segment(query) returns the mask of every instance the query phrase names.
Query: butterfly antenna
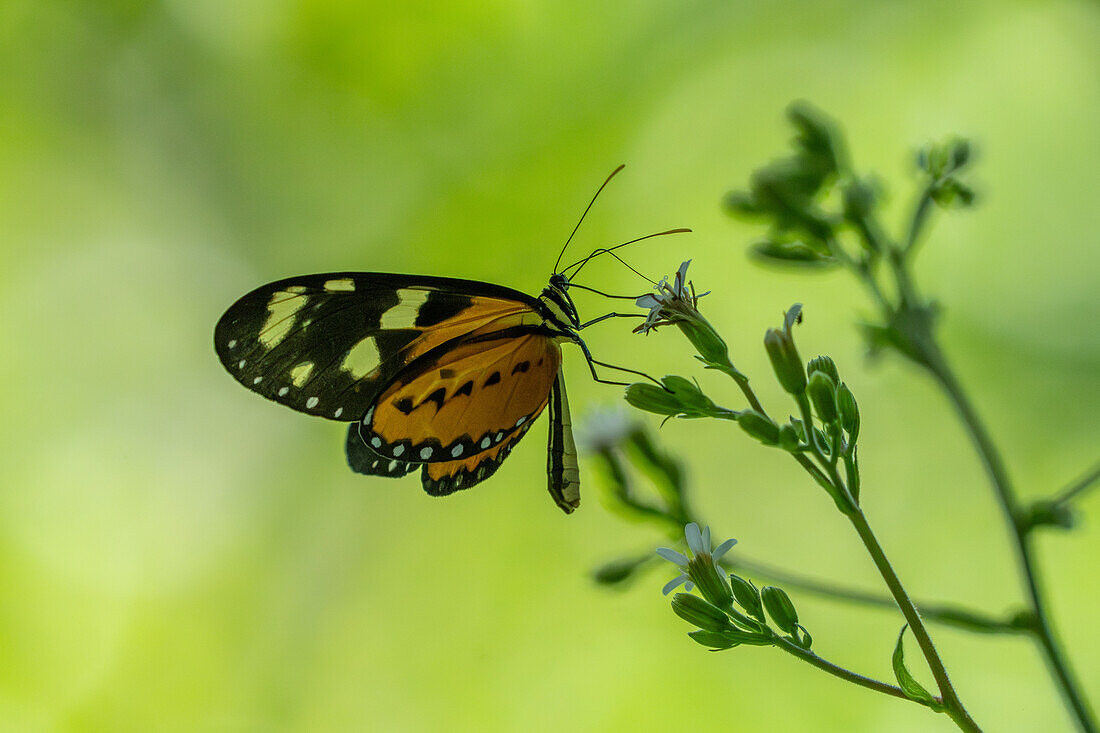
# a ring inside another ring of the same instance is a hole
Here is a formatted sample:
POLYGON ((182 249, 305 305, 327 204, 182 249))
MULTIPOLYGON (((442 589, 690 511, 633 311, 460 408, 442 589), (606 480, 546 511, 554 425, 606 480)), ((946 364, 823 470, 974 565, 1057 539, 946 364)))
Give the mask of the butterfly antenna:
POLYGON ((553 272, 557 273, 560 261, 573 237, 576 233, 588 212, 602 191, 615 175, 619 173, 626 165, 621 163, 607 178, 599 188, 582 214, 575 227, 569 236, 558 257, 555 263, 553 272))
MULTIPOLYGON (((601 248, 594 251, 584 258, 564 268, 563 273, 574 267, 578 268, 572 274, 568 276, 570 280, 576 276, 587 262, 593 258, 601 254, 610 254, 636 273, 638 272, 626 263, 612 251, 622 247, 651 238, 672 234, 692 232, 690 228, 678 228, 662 232, 652 234, 637 238, 614 246, 609 248, 601 248)), ((642 275, 647 281, 652 282, 652 280, 642 275)))
MULTIPOLYGON (((648 282, 655 285, 658 283, 646 276, 629 264, 622 258, 618 255, 610 252, 610 249, 602 248, 596 251, 601 254, 605 253, 609 254, 630 270, 644 279, 648 282)), ((579 267, 577 271, 579 273, 579 267)))

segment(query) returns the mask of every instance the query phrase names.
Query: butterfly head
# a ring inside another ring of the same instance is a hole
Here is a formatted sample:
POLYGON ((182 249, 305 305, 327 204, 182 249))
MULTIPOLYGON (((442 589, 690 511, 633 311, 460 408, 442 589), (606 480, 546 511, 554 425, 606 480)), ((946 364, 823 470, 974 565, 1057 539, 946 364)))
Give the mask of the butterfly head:
POLYGON ((568 293, 569 279, 563 273, 554 273, 550 278, 549 284, 543 291, 539 299, 557 325, 564 329, 571 330, 579 327, 580 321, 574 302, 568 293))

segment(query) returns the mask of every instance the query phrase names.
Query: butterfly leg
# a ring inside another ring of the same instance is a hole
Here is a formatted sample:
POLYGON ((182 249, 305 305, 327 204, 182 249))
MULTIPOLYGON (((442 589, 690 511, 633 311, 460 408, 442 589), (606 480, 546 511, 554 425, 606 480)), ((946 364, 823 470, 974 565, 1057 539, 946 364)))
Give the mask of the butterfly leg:
POLYGON ((614 317, 638 317, 645 318, 647 314, 639 313, 631 313, 627 314, 617 313, 609 313, 602 316, 598 317, 580 325, 578 331, 595 324, 614 317))
POLYGON ((594 359, 583 340, 576 338, 575 342, 580 346, 588 364, 593 378, 595 382, 606 384, 622 386, 629 386, 630 383, 620 382, 600 379, 596 371, 595 366, 597 365, 611 369, 637 375, 645 378, 664 388, 664 386, 661 382, 649 375, 643 372, 602 362, 594 359))

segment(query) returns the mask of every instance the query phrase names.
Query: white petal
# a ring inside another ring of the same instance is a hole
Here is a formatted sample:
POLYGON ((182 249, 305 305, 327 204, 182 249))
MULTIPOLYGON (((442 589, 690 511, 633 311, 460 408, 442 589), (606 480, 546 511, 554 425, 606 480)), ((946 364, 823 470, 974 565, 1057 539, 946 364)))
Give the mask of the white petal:
MULTIPOLYGON (((687 582, 687 586, 691 585, 686 575, 681 574, 681 575, 665 584, 665 585, 662 589, 662 594, 666 595, 683 583, 687 582)), ((686 589, 690 591, 690 587, 686 589)))
POLYGON ((737 544, 737 540, 732 537, 721 544, 713 553, 713 558, 716 562, 720 560, 733 546, 737 544))
POLYGON ((661 301, 653 294, 647 294, 639 297, 635 300, 636 306, 643 308, 650 309, 661 305, 661 301))
POLYGON ((702 540, 704 551, 710 551, 711 545, 711 531, 709 525, 704 527, 702 531, 702 540))
POLYGON ((686 567, 689 561, 687 557, 679 552, 669 548, 661 547, 656 550, 657 554, 663 558, 681 567, 686 567))
POLYGON ((709 551, 709 547, 704 548, 702 542, 702 536, 698 524, 693 522, 685 525, 685 537, 688 545, 692 552, 697 554, 702 552, 709 551))

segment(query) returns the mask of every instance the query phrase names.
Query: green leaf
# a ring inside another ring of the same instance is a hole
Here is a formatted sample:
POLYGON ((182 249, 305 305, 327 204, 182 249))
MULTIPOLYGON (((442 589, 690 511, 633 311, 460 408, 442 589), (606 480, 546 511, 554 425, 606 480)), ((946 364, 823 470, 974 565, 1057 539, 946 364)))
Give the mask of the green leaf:
POLYGON ((752 245, 750 252, 755 258, 762 262, 788 267, 804 267, 819 268, 832 267, 840 264, 836 259, 817 250, 802 241, 791 241, 781 242, 769 240, 765 240, 752 245))
POLYGON ((652 554, 647 552, 645 555, 619 558, 606 563, 592 570, 592 578, 597 584, 611 586, 623 584, 632 579, 639 568, 651 560, 652 554))
POLYGON ((943 710, 944 706, 914 678, 905 665, 903 643, 904 634, 908 627, 907 623, 902 629, 892 656, 892 663, 894 674, 900 688, 909 699, 924 705, 938 712, 943 710))

